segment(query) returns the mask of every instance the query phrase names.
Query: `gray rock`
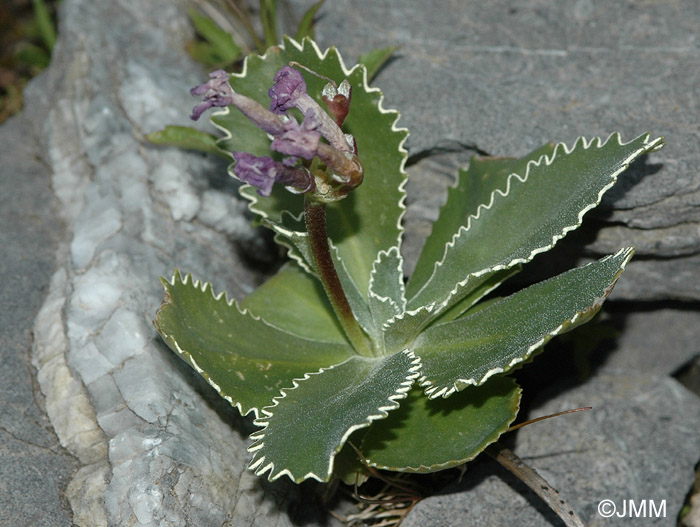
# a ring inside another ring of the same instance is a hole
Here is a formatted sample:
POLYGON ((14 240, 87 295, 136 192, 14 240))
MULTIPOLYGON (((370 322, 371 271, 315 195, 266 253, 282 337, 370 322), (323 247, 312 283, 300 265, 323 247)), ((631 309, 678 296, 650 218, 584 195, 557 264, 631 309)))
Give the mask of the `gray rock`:
POLYGON ((24 117, 17 117, 0 127, 0 150, 2 157, 0 168, 0 243, 3 252, 0 260, 0 275, 5 278, 0 291, 0 388, 0 525, 42 525, 48 527, 69 525, 71 518, 70 507, 61 494, 79 464, 59 443, 46 414, 43 397, 36 384, 31 365, 31 327, 47 291, 54 263, 57 242, 63 234, 63 226, 57 216, 56 201, 51 192, 46 165, 40 162, 41 149, 33 139, 32 122, 24 117))
MULTIPOLYGON (((515 453, 536 470, 552 485, 582 518, 588 527, 639 524, 665 526, 674 525, 686 495, 678 490, 690 488, 694 479, 693 467, 700 447, 696 424, 700 418, 700 399, 671 378, 624 371, 603 373, 579 388, 564 387, 564 393, 543 401, 530 411, 532 417, 583 406, 594 406, 590 411, 548 420, 525 427, 517 433, 515 453), (598 504, 604 500, 612 500, 617 509, 614 517, 604 517, 598 513, 598 504), (637 509, 645 502, 645 517, 638 519, 630 515, 629 500, 633 500, 637 509), (657 516, 651 513, 651 499, 655 509, 666 514, 657 516)), ((452 484, 438 494, 419 503, 404 522, 402 527, 445 527, 469 525, 511 525, 515 517, 519 526, 561 525, 561 521, 523 484, 493 461, 483 460, 468 469, 461 484, 452 484)))
MULTIPOLYGON (((543 5, 539 2, 444 2, 436 5, 415 0, 394 4, 364 0, 341 0, 324 6, 316 34, 322 46, 336 45, 351 63, 360 55, 376 47, 398 45, 402 47, 375 80, 386 96, 386 106, 401 110, 400 124, 412 131, 406 145, 412 156, 425 156, 441 145, 461 145, 466 152, 511 156, 522 155, 548 141, 573 142, 577 136, 604 136, 619 130, 628 140, 645 131, 665 136, 668 147, 638 163, 622 177, 621 184, 605 197, 603 210, 593 213, 600 222, 586 246, 587 253, 606 254, 622 246, 635 245, 646 259, 633 261, 616 295, 629 300, 700 299, 700 281, 688 279, 700 270, 700 147, 696 118, 700 111, 695 73, 700 67, 700 56, 697 39, 698 11, 693 0, 641 4, 634 2, 595 2, 588 0, 543 5)), ((432 202, 436 190, 431 179, 416 189, 415 200, 432 202)), ((297 11, 310 4, 296 0, 297 11)))
MULTIPOLYGON (((184 52, 184 42, 192 37, 183 2, 160 0, 125 2, 67 0, 61 4, 61 33, 50 68, 26 90, 27 107, 23 118, 35 126, 23 140, 41 145, 42 161, 50 168, 51 182, 67 232, 56 253, 58 265, 34 327, 33 361, 49 417, 62 446, 72 455, 70 469, 79 464, 65 490, 76 526, 123 525, 291 525, 289 507, 299 508, 298 488, 285 482, 270 486, 246 471, 249 420, 241 418, 159 340, 151 323, 164 294, 158 276, 170 277, 175 267, 213 281, 216 290, 241 298, 264 277, 238 255, 260 255, 264 239, 252 228, 223 163, 179 150, 153 147, 143 137, 169 124, 189 124, 187 114, 193 103, 187 90, 207 76, 184 52)), ((56 476, 67 476, 65 467, 45 484, 54 489, 56 476)))
MULTIPOLYGON (((169 276, 176 265, 241 298, 264 277, 239 255, 262 255, 260 233, 249 228, 242 203, 235 198, 234 184, 222 177, 224 165, 195 154, 151 147, 142 137, 168 124, 186 124, 192 101, 186 91, 205 76, 185 55, 181 44, 191 34, 181 2, 64 0, 61 6, 61 33, 50 69, 27 88, 22 140, 36 147, 51 174, 51 183, 66 230, 56 253, 58 265, 34 327, 33 361, 49 418, 62 447, 46 436, 36 443, 52 452, 39 467, 51 475, 35 487, 22 471, 24 458, 14 459, 7 485, 24 480, 26 490, 43 496, 13 498, 10 518, 16 525, 45 500, 56 526, 71 516, 55 494, 65 488, 75 525, 290 525, 307 492, 281 482, 269 486, 245 471, 248 420, 243 419, 160 343, 150 323, 163 295, 157 276, 169 276)), ((543 10, 528 1, 512 12, 509 4, 454 3, 438 9, 413 1, 396 6, 364 1, 329 3, 317 31, 323 45, 336 44, 350 57, 379 45, 402 43, 401 59, 390 64, 379 79, 389 107, 399 107, 413 133, 408 144, 413 154, 434 152, 434 147, 452 142, 468 153, 521 154, 549 139, 571 141, 578 135, 604 135, 619 128, 629 138, 654 122, 673 146, 653 156, 631 179, 636 183, 610 201, 604 220, 619 222, 627 231, 612 231, 590 245, 592 252, 643 229, 647 252, 674 258, 643 261, 625 298, 700 298, 688 281, 698 252, 687 224, 694 223, 698 147, 692 136, 697 103, 692 97, 691 71, 697 71, 697 44, 692 38, 696 15, 687 1, 664 13, 658 4, 599 5, 579 0, 570 12, 556 6, 543 10), (646 231, 671 228, 669 237, 646 231), (667 280, 668 265, 675 265, 676 274, 667 280)), ((584 416, 595 448, 572 464, 538 465, 565 492, 574 477, 589 473, 594 484, 578 503, 586 516, 609 489, 604 478, 625 459, 616 480, 646 492, 661 473, 674 473, 677 492, 667 497, 669 511, 680 503, 698 448, 687 427, 697 422, 697 403, 671 380, 635 374, 622 377, 611 367, 583 388, 584 399, 612 409, 584 416), (618 456, 598 465, 592 463, 613 447, 618 456)), ((580 446, 581 430, 577 425, 548 447, 527 439, 529 433, 552 437, 543 424, 520 432, 517 451, 523 456, 547 455, 567 444, 580 446)), ((431 184, 414 189, 415 226, 435 209, 431 184)), ((468 492, 489 519, 504 501, 468 492)), ((39 459, 33 446, 20 441, 25 459, 39 459)), ((503 513, 508 525, 523 507, 503 513)), ((418 522, 428 500, 414 512, 418 522)), ((512 491, 505 500, 520 499, 512 491)))

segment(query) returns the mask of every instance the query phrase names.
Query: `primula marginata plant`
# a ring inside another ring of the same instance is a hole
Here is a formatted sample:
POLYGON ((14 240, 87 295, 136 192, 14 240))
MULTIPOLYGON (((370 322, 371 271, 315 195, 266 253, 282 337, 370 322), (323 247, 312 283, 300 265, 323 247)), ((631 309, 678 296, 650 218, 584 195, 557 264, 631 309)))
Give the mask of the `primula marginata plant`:
POLYGON ((459 465, 474 458, 509 428, 518 411, 521 391, 508 373, 534 357, 550 339, 587 321, 599 310, 633 253, 632 247, 506 296, 480 301, 540 253, 548 250, 576 227, 635 158, 663 146, 663 140, 644 135, 625 143, 615 133, 605 140, 580 138, 571 146, 548 144, 519 159, 475 158, 450 190, 410 279, 405 280, 401 250, 406 151, 402 147, 408 131, 396 127, 398 112, 383 109, 381 92, 368 87, 364 65, 347 70, 335 48, 321 54, 313 41, 287 41, 262 56, 249 56, 241 75, 217 71, 191 94, 204 97, 191 114, 195 120, 211 107, 219 108, 210 119, 225 135, 217 144, 232 157, 232 175, 247 183, 240 190, 261 223, 274 231, 277 242, 287 248, 291 262, 240 303, 179 272, 165 284, 166 296, 155 323, 164 340, 242 414, 254 413, 259 430, 252 434, 250 469, 273 480, 286 475, 297 483, 309 478, 327 481, 335 475, 349 482, 370 467, 399 472, 431 472, 459 465))

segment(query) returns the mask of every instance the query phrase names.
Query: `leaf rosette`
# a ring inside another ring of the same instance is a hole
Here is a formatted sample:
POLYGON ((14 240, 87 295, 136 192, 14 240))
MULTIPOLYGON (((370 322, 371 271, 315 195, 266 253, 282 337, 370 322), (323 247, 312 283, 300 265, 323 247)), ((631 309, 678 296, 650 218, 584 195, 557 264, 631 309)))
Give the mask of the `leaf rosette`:
MULTIPOLYGON (((479 302, 541 252, 547 251, 577 226, 634 159, 663 146, 663 140, 644 135, 626 143, 615 133, 605 141, 580 139, 571 146, 548 144, 520 159, 476 158, 458 175, 422 252, 412 277, 405 281, 401 248, 406 152, 402 147, 408 132, 396 126, 399 113, 382 107, 382 93, 368 86, 365 66, 346 67, 334 47, 322 53, 310 39, 299 43, 287 38, 282 46, 272 48, 263 56, 248 56, 242 73, 214 79, 260 105, 270 105, 268 88, 283 68, 295 65, 313 105, 323 105, 328 85, 352 87, 348 116, 337 120, 355 147, 343 155, 358 158, 364 169, 363 183, 326 207, 328 258, 360 338, 350 332, 320 267, 305 198, 276 184, 263 192, 248 184, 240 189, 262 224, 274 230, 277 242, 287 248, 291 262, 240 303, 179 272, 164 283, 167 295, 154 323, 165 341, 242 414, 254 413, 259 430, 251 435, 252 470, 273 480, 285 475, 297 482, 312 478, 326 482, 335 475, 350 481, 363 466, 347 443, 351 441, 369 466, 402 472, 429 472, 455 466, 474 458, 508 429, 518 412, 521 390, 507 373, 535 356, 550 339, 591 319, 609 295, 633 252, 631 247, 503 297, 479 302)), ((216 146, 235 160, 229 172, 240 177, 242 153, 270 157, 265 166, 286 161, 275 148, 281 128, 272 120, 273 134, 257 125, 237 104, 223 105, 211 118, 224 135, 216 146)), ((312 174, 323 164, 309 158, 297 167, 312 174)), ((309 112, 288 111, 284 122, 307 120, 309 112)))

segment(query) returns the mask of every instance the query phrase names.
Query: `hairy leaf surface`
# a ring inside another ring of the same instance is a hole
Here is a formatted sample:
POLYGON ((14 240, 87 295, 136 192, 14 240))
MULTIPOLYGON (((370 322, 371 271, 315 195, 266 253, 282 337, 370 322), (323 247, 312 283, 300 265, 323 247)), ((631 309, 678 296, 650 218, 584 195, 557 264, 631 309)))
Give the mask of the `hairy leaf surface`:
POLYGON ((241 310, 249 310, 253 316, 261 318, 267 323, 284 331, 301 337, 324 342, 347 343, 343 330, 336 318, 325 292, 319 281, 293 264, 288 264, 244 299, 240 304, 241 310))
POLYGON ((498 190, 505 192, 510 174, 525 174, 529 161, 537 161, 544 155, 552 155, 555 146, 549 143, 518 159, 472 156, 467 170, 459 170, 456 184, 448 189, 446 204, 441 207, 438 218, 433 224, 431 232, 426 241, 407 287, 410 297, 430 278, 436 263, 443 258, 446 246, 462 226, 467 224, 470 216, 476 216, 479 205, 486 205, 490 202, 492 194, 498 190))
POLYGON ((387 419, 373 424, 366 433, 358 432, 362 439, 358 446, 369 465, 381 469, 406 472, 432 472, 460 465, 475 458, 486 447, 506 431, 517 415, 521 392, 517 384, 509 378, 498 375, 481 386, 471 386, 447 399, 428 399, 419 388, 413 388, 398 410, 391 413, 387 419))
POLYGON ((528 163, 526 173, 509 175, 506 191, 494 191, 488 204, 479 206, 476 215, 470 216, 466 225, 462 227, 447 246, 443 258, 436 264, 432 275, 408 302, 409 309, 433 302, 439 303, 436 314, 452 305, 491 278, 493 272, 529 262, 534 256, 551 248, 570 231, 579 227, 586 212, 599 204, 603 194, 614 185, 619 173, 625 170, 633 160, 646 152, 660 148, 664 144, 662 139, 649 140, 648 133, 623 145, 618 134, 614 134, 604 143, 597 139, 589 141, 579 138, 571 149, 562 144, 558 144, 553 154, 528 163))
POLYGON ((492 303, 487 307, 448 323, 431 326, 417 338, 412 349, 421 359, 423 365, 421 383, 430 398, 447 397, 469 385, 480 385, 494 375, 506 372, 526 360, 554 336, 568 331, 585 322, 599 310, 633 253, 631 247, 595 262, 559 275, 492 303))
POLYGON ((240 309, 235 301, 228 302, 224 294, 214 295, 210 284, 195 283, 188 274, 183 279, 177 270, 172 282, 164 281, 166 296, 155 321, 156 328, 168 345, 186 361, 215 388, 218 392, 244 415, 252 411, 258 415, 261 408, 269 404, 282 388, 289 386, 291 379, 343 361, 355 355, 350 345, 342 342, 324 342, 300 337, 271 326, 240 309))
POLYGON ((263 408, 263 417, 255 421, 263 430, 250 436, 255 441, 248 450, 255 454, 249 467, 259 475, 269 472, 269 479, 274 480, 285 474, 298 483, 309 478, 327 482, 333 472, 333 459, 352 432, 368 426, 374 421, 386 418, 389 411, 396 409, 419 374, 420 361, 409 351, 373 360, 357 356, 343 363, 296 380, 293 387, 282 391, 281 396, 274 399, 274 405, 263 408))

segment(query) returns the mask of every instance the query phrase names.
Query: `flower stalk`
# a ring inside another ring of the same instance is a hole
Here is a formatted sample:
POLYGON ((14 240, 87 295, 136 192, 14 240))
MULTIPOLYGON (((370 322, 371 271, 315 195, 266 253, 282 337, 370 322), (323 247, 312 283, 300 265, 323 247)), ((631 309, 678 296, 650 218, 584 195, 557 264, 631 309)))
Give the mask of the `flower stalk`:
POLYGON ((357 322, 346 296, 336 270, 330 250, 326 225, 326 203, 315 201, 307 195, 304 202, 305 220, 315 267, 329 300, 338 319, 352 345, 359 355, 370 357, 374 356, 369 340, 357 322))

